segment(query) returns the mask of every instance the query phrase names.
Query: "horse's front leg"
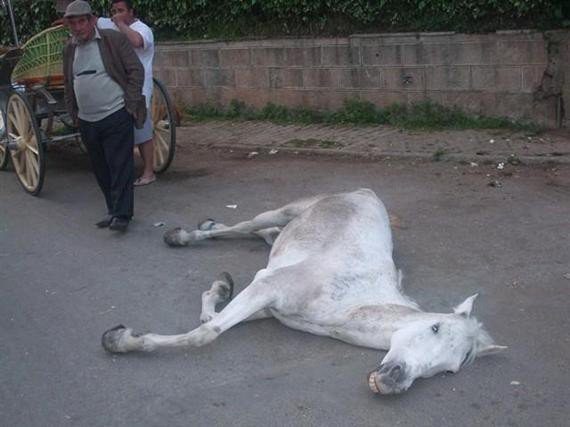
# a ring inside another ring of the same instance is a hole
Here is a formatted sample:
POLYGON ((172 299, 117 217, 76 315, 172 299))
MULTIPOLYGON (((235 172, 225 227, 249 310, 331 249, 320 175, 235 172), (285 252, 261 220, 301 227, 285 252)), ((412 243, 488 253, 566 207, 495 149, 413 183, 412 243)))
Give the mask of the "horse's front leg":
POLYGON ((140 335, 133 333, 132 329, 120 325, 105 332, 102 337, 102 346, 111 353, 125 353, 133 351, 153 351, 160 348, 181 347, 199 347, 209 343, 216 339, 219 335, 232 327, 271 306, 274 296, 272 292, 267 292, 268 288, 254 281, 219 313, 208 322, 184 334, 172 335, 161 335, 152 333, 140 335))
POLYGON ((232 298, 234 285, 233 280, 229 274, 224 271, 216 281, 214 281, 210 289, 202 293, 202 310, 200 316, 200 321, 203 323, 207 322, 213 319, 217 313, 216 312, 216 306, 221 303, 228 301, 232 298))

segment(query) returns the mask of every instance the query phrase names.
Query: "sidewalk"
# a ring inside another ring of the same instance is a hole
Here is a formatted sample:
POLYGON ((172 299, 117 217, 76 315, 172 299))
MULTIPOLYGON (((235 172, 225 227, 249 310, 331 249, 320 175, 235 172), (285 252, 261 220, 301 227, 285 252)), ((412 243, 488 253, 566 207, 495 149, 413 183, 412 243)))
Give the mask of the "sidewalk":
POLYGON ((310 154, 352 156, 363 158, 408 157, 475 162, 479 161, 537 163, 549 162, 570 164, 570 130, 554 131, 536 136, 528 136, 523 133, 506 130, 450 130, 434 132, 405 131, 385 126, 358 127, 319 125, 282 125, 258 121, 209 121, 200 123, 192 123, 177 129, 177 140, 181 143, 203 147, 240 150, 258 154, 284 152, 306 153, 310 154))

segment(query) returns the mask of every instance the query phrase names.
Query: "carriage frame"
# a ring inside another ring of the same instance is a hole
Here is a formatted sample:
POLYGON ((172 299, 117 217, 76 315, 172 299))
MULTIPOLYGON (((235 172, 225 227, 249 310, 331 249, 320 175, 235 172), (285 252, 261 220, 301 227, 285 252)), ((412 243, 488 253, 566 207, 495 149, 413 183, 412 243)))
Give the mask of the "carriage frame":
MULTIPOLYGON (((21 45, 17 33, 11 0, 0 0, 5 13, 7 14, 12 27, 14 46, 4 49, 0 53, 0 170, 4 170, 11 163, 18 179, 24 190, 31 195, 38 195, 41 191, 44 183, 47 147, 51 144, 63 141, 75 141, 84 150, 78 131, 65 108, 63 78, 63 70, 60 61, 44 72, 36 72, 35 76, 25 75, 17 69, 32 48, 30 42, 42 37, 67 34, 63 26, 56 26, 49 28, 34 36, 25 44, 21 45)), ((150 105, 153 124, 154 156, 154 173, 161 173, 167 170, 174 157, 176 145, 176 113, 174 105, 164 84, 153 77, 153 94, 150 105)), ((51 52, 51 56, 63 56, 60 48, 57 52, 51 52)))

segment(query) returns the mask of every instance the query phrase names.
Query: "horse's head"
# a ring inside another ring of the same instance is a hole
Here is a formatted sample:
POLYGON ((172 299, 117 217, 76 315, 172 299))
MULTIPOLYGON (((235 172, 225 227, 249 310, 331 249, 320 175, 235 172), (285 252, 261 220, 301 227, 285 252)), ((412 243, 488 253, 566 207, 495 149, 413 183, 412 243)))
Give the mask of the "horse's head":
POLYGON ((474 299, 478 296, 474 294, 454 309, 454 313, 446 314, 424 313, 415 320, 406 323, 392 334, 390 349, 383 359, 378 369, 369 374, 369 386, 373 392, 385 394, 400 393, 408 389, 416 378, 426 378, 441 372, 456 372, 479 356, 496 353, 508 347, 495 345, 492 339, 477 320, 470 317, 474 299))

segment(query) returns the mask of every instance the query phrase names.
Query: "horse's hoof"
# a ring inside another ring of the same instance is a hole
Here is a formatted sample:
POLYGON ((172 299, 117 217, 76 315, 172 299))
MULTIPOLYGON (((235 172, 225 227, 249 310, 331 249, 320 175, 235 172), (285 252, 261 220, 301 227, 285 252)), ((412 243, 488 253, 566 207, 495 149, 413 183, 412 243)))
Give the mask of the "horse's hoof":
POLYGON ((163 238, 166 244, 172 247, 177 247, 186 246, 187 242, 183 239, 182 234, 186 233, 182 228, 178 227, 173 229, 172 229, 165 232, 163 238))
POLYGON ((107 352, 112 353, 123 353, 127 351, 122 345, 122 341, 126 333, 129 333, 129 331, 126 327, 122 325, 117 326, 108 330, 103 334, 101 342, 103 347, 107 352))
POLYGON ((208 322, 212 320, 213 318, 213 316, 209 315, 201 315, 200 318, 200 322, 203 324, 208 322))
POLYGON ((197 225, 197 229, 201 231, 209 231, 213 229, 216 224, 215 220, 209 218, 201 222, 197 225))
POLYGON ((224 299, 229 300, 233 297, 234 286, 234 282, 231 276, 228 272, 222 272, 220 275, 219 280, 223 281, 227 283, 229 287, 229 295, 224 299))

